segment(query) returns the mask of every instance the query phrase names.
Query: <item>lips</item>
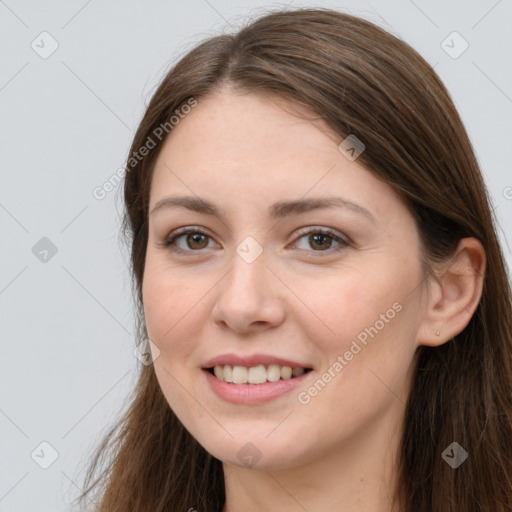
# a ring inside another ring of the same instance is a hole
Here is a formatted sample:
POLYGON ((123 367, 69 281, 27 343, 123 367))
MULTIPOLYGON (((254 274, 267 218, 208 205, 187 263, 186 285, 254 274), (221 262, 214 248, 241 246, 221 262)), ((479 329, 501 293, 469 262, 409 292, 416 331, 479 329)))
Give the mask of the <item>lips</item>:
MULTIPOLYGON (((316 372, 312 371, 304 371, 299 365, 295 368, 301 368, 303 374, 293 377, 289 375, 284 379, 255 383, 240 383, 226 382, 220 379, 216 376, 210 370, 206 368, 202 370, 206 382, 212 392, 223 401, 238 405, 259 405, 280 397, 284 397, 313 377, 310 376, 316 372)), ((228 368, 236 369, 240 370, 245 367, 234 365, 235 366, 226 365, 223 367, 215 365, 216 369, 223 368, 223 372, 228 368)), ((282 358, 277 360, 291 363, 292 365, 297 363, 282 358)), ((215 359, 213 359, 206 364, 215 363, 215 359)), ((290 371, 291 367, 281 367, 290 371)), ((272 363, 268 366, 278 366, 272 363)))
POLYGON ((220 355, 206 361, 202 369, 210 389, 220 398, 224 401, 236 404, 257 405, 275 399, 290 392, 310 377, 313 372, 312 366, 308 363, 304 363, 286 358, 265 354, 255 354, 243 356, 231 353, 220 355), (279 371, 279 377, 276 372, 276 367, 279 371), (259 374, 254 376, 254 371, 259 374))
POLYGON ((226 365, 237 366, 253 367, 261 365, 268 366, 266 365, 275 364, 281 366, 287 366, 293 368, 297 368, 312 369, 312 366, 307 363, 303 363, 289 359, 263 354, 256 354, 244 356, 240 356, 235 354, 230 353, 217 356, 205 362, 202 369, 210 369, 216 366, 222 366, 226 365))

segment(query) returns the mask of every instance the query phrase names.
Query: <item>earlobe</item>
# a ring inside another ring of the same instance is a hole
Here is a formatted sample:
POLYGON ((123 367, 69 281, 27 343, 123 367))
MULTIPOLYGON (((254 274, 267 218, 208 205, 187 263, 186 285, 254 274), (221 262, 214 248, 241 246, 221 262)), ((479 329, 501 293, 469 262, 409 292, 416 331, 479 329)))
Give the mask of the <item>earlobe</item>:
POLYGON ((438 346, 448 341, 461 332, 468 324, 476 309, 481 298, 486 264, 485 250, 480 242, 474 238, 462 238, 453 256, 438 268, 436 278, 426 306, 425 317, 419 328, 417 339, 418 345, 438 346))

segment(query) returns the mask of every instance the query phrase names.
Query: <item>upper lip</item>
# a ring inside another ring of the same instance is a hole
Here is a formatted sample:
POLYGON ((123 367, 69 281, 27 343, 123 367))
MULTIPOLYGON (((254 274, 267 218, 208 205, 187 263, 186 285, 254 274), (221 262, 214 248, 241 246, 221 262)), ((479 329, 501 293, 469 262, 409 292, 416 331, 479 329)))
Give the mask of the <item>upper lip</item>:
POLYGON ((233 366, 235 365, 251 367, 262 365, 276 364, 280 366, 288 366, 292 368, 311 368, 311 366, 287 359, 270 355, 260 354, 256 354, 244 356, 240 356, 235 354, 222 354, 211 359, 205 362, 203 366, 205 368, 211 368, 217 366, 229 365, 233 366))

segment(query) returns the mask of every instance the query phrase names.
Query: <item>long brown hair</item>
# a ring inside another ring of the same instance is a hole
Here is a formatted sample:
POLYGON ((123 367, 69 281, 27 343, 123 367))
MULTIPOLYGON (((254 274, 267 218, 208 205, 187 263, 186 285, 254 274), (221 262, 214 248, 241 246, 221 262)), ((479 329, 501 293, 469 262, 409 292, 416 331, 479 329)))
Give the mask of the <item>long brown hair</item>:
MULTIPOLYGON (((499 512, 512 511, 512 313, 510 284, 497 236, 489 197, 470 141, 447 90, 430 65, 406 43, 366 20, 324 8, 273 11, 245 26, 236 33, 216 36, 202 42, 175 64, 155 91, 136 133, 130 151, 124 185, 125 218, 123 227, 131 252, 131 267, 136 308, 137 344, 147 337, 142 306, 142 283, 148 234, 148 205, 153 166, 165 139, 154 135, 186 102, 197 101, 227 83, 244 92, 261 91, 294 100, 319 116, 343 138, 354 132, 367 146, 357 162, 393 187, 406 203, 417 223, 428 268, 451 255, 462 237, 476 237, 485 248, 487 263, 481 300, 466 329, 440 347, 420 347, 414 382, 406 407, 399 458, 397 495, 401 510, 409 512, 499 512), (469 458, 455 470, 443 460, 442 453, 455 440, 469 453, 469 458), (133 158, 150 138, 155 146, 142 158, 133 158)), ((126 411, 97 448, 87 472, 81 502, 95 490, 99 512, 165 512, 190 510, 218 512, 226 501, 222 463, 204 450, 175 416, 161 392, 152 366, 141 365, 139 379, 126 411)))

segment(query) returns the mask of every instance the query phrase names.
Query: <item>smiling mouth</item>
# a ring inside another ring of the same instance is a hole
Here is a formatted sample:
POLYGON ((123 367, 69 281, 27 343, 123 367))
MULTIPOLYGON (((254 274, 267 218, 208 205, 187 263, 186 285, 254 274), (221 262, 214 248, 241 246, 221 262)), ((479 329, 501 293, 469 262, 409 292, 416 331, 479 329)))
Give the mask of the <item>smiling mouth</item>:
POLYGON ((268 382, 276 382, 280 380, 289 380, 300 376, 311 371, 311 368, 304 368, 300 367, 292 368, 288 366, 283 366, 275 364, 261 365, 250 367, 235 365, 221 365, 213 367, 207 369, 207 371, 218 379, 223 382, 234 384, 264 384, 268 382))

